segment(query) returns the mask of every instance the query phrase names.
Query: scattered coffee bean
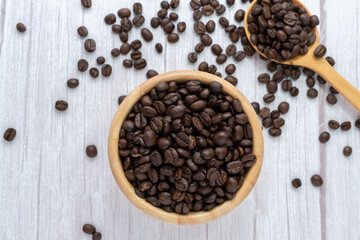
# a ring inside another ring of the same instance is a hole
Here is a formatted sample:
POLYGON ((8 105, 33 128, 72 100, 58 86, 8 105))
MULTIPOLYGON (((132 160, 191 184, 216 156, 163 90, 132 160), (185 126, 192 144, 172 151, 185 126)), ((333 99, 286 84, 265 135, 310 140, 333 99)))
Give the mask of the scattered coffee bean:
MULTIPOLYGON (((222 64, 226 62, 227 60, 227 56, 224 54, 219 54, 221 55, 217 56, 216 61, 218 64, 222 64)), ((232 70, 231 68, 230 70, 232 70)))
POLYGON ((290 106, 288 102, 281 102, 278 107, 278 111, 283 114, 286 114, 289 110, 290 106))
POLYGON ((20 33, 22 33, 26 31, 26 26, 22 23, 17 23, 16 28, 20 33))
POLYGON ((211 46, 211 50, 213 54, 217 55, 217 56, 221 54, 223 50, 220 45, 216 44, 214 44, 211 46))
POLYGON ((70 88, 74 88, 78 87, 79 83, 79 80, 75 78, 72 78, 67 81, 67 86, 70 88))
POLYGON ((212 39, 208 34, 204 34, 202 35, 201 35, 200 39, 202 43, 206 46, 210 46, 212 43, 212 39))
POLYGON ((202 17, 203 15, 202 11, 198 10, 195 10, 193 13, 193 18, 195 21, 199 21, 202 17))
POLYGON ((239 62, 243 60, 246 56, 246 54, 242 51, 237 51, 234 55, 234 57, 233 55, 235 61, 239 62))
POLYGON ((128 43, 123 43, 120 48, 119 51, 120 54, 126 55, 130 52, 131 48, 131 45, 128 43))
POLYGON ((268 93, 276 93, 278 89, 278 86, 276 81, 268 81, 266 85, 268 93))
POLYGON ((68 106, 68 103, 66 101, 62 100, 57 100, 59 101, 56 101, 55 105, 55 109, 59 111, 63 111, 67 110, 68 106))
POLYGON ((292 185, 294 188, 298 188, 301 187, 302 183, 300 179, 298 178, 296 178, 292 180, 292 185))
POLYGON ((152 41, 153 37, 153 35, 149 29, 148 28, 144 28, 141 30, 141 34, 145 41, 148 42, 152 41))
POLYGON ((332 105, 335 105, 337 103, 337 99, 335 95, 333 94, 328 94, 326 98, 327 102, 332 105))
POLYGON ((147 78, 149 79, 155 76, 159 75, 157 71, 153 70, 148 70, 146 74, 147 78))
POLYGON ((112 48, 111 55, 114 57, 118 57, 120 54, 120 49, 116 48, 114 48, 113 50, 112 48))
POLYGON ((319 74, 317 77, 318 82, 323 85, 326 84, 325 78, 324 80, 319 74))
POLYGON ((319 187, 323 185, 323 180, 321 176, 317 174, 315 176, 314 174, 311 178, 311 183, 314 185, 312 186, 319 187))
POLYGON ((107 25, 111 25, 115 23, 116 22, 116 18, 115 14, 107 14, 109 15, 105 16, 104 20, 107 25))
POLYGON ((98 152, 97 153, 97 149, 95 145, 89 145, 88 147, 87 145, 86 152, 86 153, 89 158, 93 158, 96 157, 98 152))
POLYGON ((175 9, 179 6, 180 2, 180 0, 171 0, 170 4, 171 8, 175 9))
POLYGON ((170 5, 168 1, 162 1, 160 4, 161 8, 164 9, 169 9, 170 7, 170 5))
POLYGON ((330 134, 327 132, 322 132, 319 137, 319 141, 322 143, 324 143, 328 142, 330 138, 330 134))
POLYGON ((344 156, 349 157, 352 153, 352 148, 348 146, 346 146, 343 150, 343 152, 344 156))
POLYGON ((281 85, 282 90, 285 91, 290 91, 293 86, 292 81, 290 80, 284 80, 281 85))
POLYGON ((178 32, 183 33, 181 32, 185 32, 186 28, 186 23, 184 22, 180 22, 177 24, 177 28, 178 32))
POLYGON ((162 44, 158 43, 155 45, 155 48, 158 53, 162 53, 163 49, 163 48, 162 44))
POLYGON ((335 60, 330 56, 326 57, 327 62, 332 66, 336 65, 335 64, 335 60))
POLYGON ((139 2, 135 2, 137 3, 134 3, 133 7, 133 11, 135 15, 141 15, 143 11, 143 7, 141 3, 139 2))
POLYGON ((313 77, 309 77, 306 79, 306 83, 309 88, 311 88, 315 86, 315 81, 313 77))
POLYGON ((123 95, 119 97, 118 100, 118 105, 120 105, 124 100, 127 96, 125 95, 123 95))
POLYGON ((90 0, 81 0, 82 6, 85 8, 90 8, 92 5, 92 1, 90 0))
POLYGON ((193 52, 192 52, 188 54, 188 60, 190 63, 194 63, 197 62, 198 58, 198 57, 197 53, 193 52))
POLYGON ((93 235, 92 240, 101 240, 102 238, 102 234, 99 232, 95 232, 93 235))
POLYGON ((101 56, 99 56, 96 61, 97 61, 97 64, 101 65, 105 63, 105 58, 101 56))
POLYGON ((179 35, 175 33, 170 33, 167 38, 168 42, 171 43, 176 43, 179 39, 179 35))
POLYGON ((330 120, 328 123, 328 125, 331 129, 336 130, 340 128, 340 126, 339 122, 338 122, 334 120, 330 120))
POLYGON ((123 9, 119 9, 118 12, 118 16, 121 18, 129 18, 131 14, 131 13, 130 9, 126 8, 121 8, 123 9))
POLYGON ((226 66, 225 71, 227 74, 232 75, 236 70, 236 66, 233 64, 228 64, 230 65, 226 66))
POLYGON ((142 57, 142 53, 140 51, 136 50, 132 52, 130 56, 131 56, 131 59, 136 60, 143 58, 142 57))
POLYGON ((134 26, 139 27, 140 27, 144 24, 145 20, 144 16, 140 15, 136 15, 133 19, 132 21, 134 26))
POLYGON ((161 21, 158 17, 153 17, 151 20, 151 26, 154 28, 156 28, 160 25, 161 21))
POLYGON ((276 137, 280 136, 282 132, 280 128, 270 128, 269 131, 269 135, 272 137, 276 137))
POLYGON ((13 128, 9 128, 4 132, 3 137, 6 141, 10 142, 14 140, 16 136, 16 130, 13 128))
POLYGON ((96 229, 93 225, 89 224, 85 224, 83 227, 83 232, 87 234, 92 234, 96 232, 96 229))
POLYGON ((275 99, 276 98, 274 94, 270 93, 268 93, 264 95, 263 100, 265 103, 272 103, 275 99))
POLYGON ((226 51, 225 51, 228 56, 232 56, 236 53, 237 49, 235 45, 234 44, 230 44, 226 49, 226 51))
POLYGON ((108 77, 110 76, 112 72, 112 68, 111 65, 107 64, 104 64, 101 69, 101 72, 104 77, 108 77))
POLYGON ((214 32, 216 27, 216 23, 212 20, 209 20, 206 24, 206 30, 208 33, 212 33, 214 32))
POLYGON ((331 86, 330 85, 330 89, 329 89, 331 93, 335 94, 339 94, 339 93, 336 89, 331 86))
POLYGON ((138 70, 144 69, 147 65, 147 61, 145 59, 141 58, 142 59, 139 59, 135 61, 134 62, 134 68, 138 70))
POLYGON ((77 30, 78 33, 80 37, 86 37, 88 35, 88 31, 86 27, 84 26, 80 26, 77 30))
POLYGON ((316 89, 312 88, 310 88, 309 90, 308 88, 307 95, 309 98, 316 98, 318 95, 318 91, 316 89))
POLYGON ((238 79, 236 77, 232 76, 229 76, 225 77, 225 80, 232 84, 232 85, 236 86, 238 82, 238 79))
POLYGON ((326 49, 327 50, 325 46, 321 44, 322 45, 320 45, 315 49, 314 53, 315 57, 320 58, 324 57, 326 53, 326 49))
POLYGON ((277 69, 277 63, 273 62, 270 62, 267 67, 267 69, 271 72, 275 72, 277 69))
POLYGON ((173 21, 176 21, 178 18, 179 17, 177 13, 173 12, 169 14, 169 18, 173 21))
POLYGON ((88 68, 88 62, 84 59, 80 59, 78 62, 78 70, 82 72, 85 72, 88 68))
POLYGON ((359 129, 360 129, 360 119, 357 119, 355 122, 355 126, 359 129))
POLYGON ((92 39, 87 39, 84 44, 84 47, 87 52, 91 53, 95 51, 96 49, 96 42, 92 39))
POLYGON ((201 53, 204 49, 205 48, 204 44, 200 42, 201 43, 198 43, 195 47, 195 52, 197 53, 201 53))
POLYGON ((98 68, 94 68, 96 67, 92 68, 89 70, 90 75, 94 78, 97 78, 99 76, 99 72, 98 68))
POLYGON ((351 129, 351 122, 350 121, 347 121, 343 122, 340 126, 341 130, 346 131, 347 131, 351 129))
POLYGON ((299 92, 298 88, 296 87, 292 87, 290 90, 290 92, 291 96, 295 97, 298 96, 299 92))
POLYGON ((124 61, 123 59, 123 66, 126 68, 132 68, 133 64, 133 61, 129 59, 125 59, 124 61))

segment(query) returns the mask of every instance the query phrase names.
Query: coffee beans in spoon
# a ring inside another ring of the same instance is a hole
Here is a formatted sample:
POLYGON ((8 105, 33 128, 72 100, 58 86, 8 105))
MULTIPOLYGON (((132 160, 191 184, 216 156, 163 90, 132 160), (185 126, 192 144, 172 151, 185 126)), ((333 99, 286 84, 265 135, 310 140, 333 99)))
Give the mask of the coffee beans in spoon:
MULTIPOLYGON (((274 1, 262 0, 258 0, 251 10, 251 12, 248 17, 248 29, 251 34, 250 41, 268 58, 282 62, 300 55, 305 55, 308 51, 308 46, 312 45, 316 40, 316 36, 313 30, 319 24, 319 20, 317 16, 309 16, 305 8, 298 5, 291 0, 280 0, 274 1)), ((316 55, 320 57, 324 51, 320 51, 316 55)))
POLYGON ((242 185, 245 174, 256 161, 256 157, 252 152, 253 141, 252 136, 252 128, 239 100, 226 95, 222 92, 223 86, 217 82, 213 82, 208 85, 203 85, 197 80, 179 84, 173 82, 167 83, 163 82, 159 83, 136 103, 124 122, 119 134, 119 155, 121 159, 126 177, 134 187, 136 194, 154 206, 169 212, 175 212, 179 214, 186 214, 190 212, 207 211, 221 204, 227 200, 231 200, 242 185))

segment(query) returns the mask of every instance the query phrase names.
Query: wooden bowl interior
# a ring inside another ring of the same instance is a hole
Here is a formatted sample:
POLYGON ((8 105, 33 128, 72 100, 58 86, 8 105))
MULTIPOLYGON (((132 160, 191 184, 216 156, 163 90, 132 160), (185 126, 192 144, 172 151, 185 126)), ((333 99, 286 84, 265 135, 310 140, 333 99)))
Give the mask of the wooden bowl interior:
POLYGON ((202 72, 194 71, 175 71, 159 75, 146 81, 129 94, 119 107, 114 117, 110 130, 108 142, 108 150, 110 166, 114 177, 118 185, 126 197, 139 209, 150 216, 162 221, 175 224, 186 225, 191 225, 204 223, 220 217, 226 214, 235 208, 246 198, 253 188, 259 176, 262 164, 264 151, 262 129, 257 115, 252 106, 242 93, 228 82, 214 75, 202 72), (126 178, 123 170, 121 161, 118 152, 118 146, 119 134, 122 124, 126 117, 130 112, 133 106, 142 96, 146 94, 159 82, 168 82, 172 81, 179 82, 184 82, 191 80, 197 80, 206 85, 213 81, 218 81, 223 85, 225 93, 241 101, 244 111, 248 115, 249 121, 253 131, 253 152, 257 157, 257 162, 250 169, 245 177, 243 185, 236 194, 233 199, 222 204, 209 211, 203 212, 192 212, 187 215, 181 215, 174 213, 169 213, 159 208, 153 206, 135 194, 134 188, 126 178))

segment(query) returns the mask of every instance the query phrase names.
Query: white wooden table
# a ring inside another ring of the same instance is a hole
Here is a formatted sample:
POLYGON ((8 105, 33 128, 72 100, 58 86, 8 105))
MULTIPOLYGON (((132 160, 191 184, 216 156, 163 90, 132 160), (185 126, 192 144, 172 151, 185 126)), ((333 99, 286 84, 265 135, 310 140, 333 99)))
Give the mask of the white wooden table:
MULTIPOLYGON (((123 56, 114 60, 110 55, 111 48, 120 46, 120 41, 103 21, 105 15, 122 7, 132 7, 134 0, 93 0, 93 8, 84 11, 79 0, 73 1, 62 0, 50 1, 0 0, 0 135, 9 127, 16 127, 18 134, 13 142, 0 141, 0 239, 10 240, 25 239, 92 239, 81 231, 83 223, 93 223, 103 235, 103 239, 184 239, 188 240, 197 239, 360 239, 360 130, 353 128, 350 132, 333 131, 329 142, 323 146, 318 143, 318 136, 321 131, 328 130, 327 123, 330 119, 354 121, 360 114, 340 96, 338 105, 330 106, 324 101, 329 88, 316 86, 319 91, 319 97, 313 101, 306 97, 305 76, 294 83, 300 90, 299 96, 295 99, 279 90, 276 101, 269 106, 274 109, 283 99, 290 102, 292 110, 284 117, 287 123, 280 138, 271 139, 265 131, 266 154, 262 172, 255 188, 247 199, 235 210, 221 219, 198 226, 176 226, 160 222, 147 216, 131 205, 118 188, 111 174, 107 157, 107 136, 112 117, 117 107, 117 96, 129 93, 134 87, 145 81, 145 71, 128 70, 122 67, 123 56), (104 55, 109 63, 114 67, 113 75, 108 79, 101 78, 93 79, 87 74, 80 74, 76 67, 78 58, 87 58, 91 66, 95 66, 96 56, 104 55), (89 37, 94 38, 98 46, 95 54, 86 54, 82 47, 83 41, 75 32, 79 25, 85 25, 89 30, 89 37), (62 98, 69 102, 69 110, 61 113, 54 111, 54 102, 62 98), (85 147, 90 144, 96 144, 99 152, 97 159, 88 159, 85 154, 85 147), (325 184, 320 188, 312 187, 310 177, 317 173, 322 174, 325 184), (72 77, 80 78, 80 86, 76 89, 67 89, 66 80, 72 77), (303 186, 296 190, 291 187, 291 180, 296 177, 302 178, 303 186), (348 158, 343 157, 342 150, 347 144, 353 147, 353 155, 348 158), (17 33, 15 24, 22 21, 28 28, 24 34, 17 33)), ((328 47, 328 54, 336 59, 336 69, 354 85, 360 88, 359 1, 349 0, 344 3, 337 0, 305 0, 305 5, 321 18, 321 41, 328 47)), ((141 51, 148 61, 148 69, 152 68, 161 73, 173 70, 198 68, 187 62, 187 54, 199 40, 193 33, 192 13, 187 1, 183 0, 177 11, 181 20, 187 22, 187 29, 177 44, 168 44, 160 28, 153 31, 156 40, 145 44, 141 51), (157 54, 154 49, 156 41, 165 45, 163 54, 157 54)), ((252 101, 261 101, 267 89, 256 82, 257 75, 266 71, 266 64, 257 58, 246 58, 237 68, 235 76, 239 78, 238 88, 252 101)), ((149 21, 159 8, 160 1, 142 1, 147 26, 151 27, 149 21)), ((215 42, 225 46, 230 43, 221 30, 212 35, 215 42)), ((235 5, 224 14, 233 21, 233 14, 240 7, 244 9, 248 6, 237 0, 235 5)), ((198 59, 216 63, 209 48, 198 59)), ((140 38, 139 31, 132 30, 130 39, 140 38)), ((224 65, 220 70, 224 73, 224 65)))

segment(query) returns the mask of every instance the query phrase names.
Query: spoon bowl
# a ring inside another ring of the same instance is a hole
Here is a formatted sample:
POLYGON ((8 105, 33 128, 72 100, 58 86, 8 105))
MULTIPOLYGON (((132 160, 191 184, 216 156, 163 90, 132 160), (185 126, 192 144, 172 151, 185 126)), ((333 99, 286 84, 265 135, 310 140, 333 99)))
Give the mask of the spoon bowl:
MULTIPOLYGON (((360 91, 352 85, 338 73, 334 69, 327 61, 324 57, 320 58, 315 57, 314 52, 316 48, 320 45, 320 38, 319 33, 316 27, 313 30, 316 36, 316 40, 312 45, 308 46, 308 52, 304 55, 298 55, 297 57, 286 60, 284 62, 280 62, 271 59, 271 61, 287 65, 293 65, 298 66, 305 67, 317 73, 322 77, 333 87, 341 94, 360 112, 360 91)), ((255 0, 250 5, 244 19, 245 23, 245 31, 248 39, 250 39, 251 34, 248 28, 248 18, 252 8, 257 4, 257 0, 255 0)), ((310 12, 303 3, 297 0, 293 0, 293 2, 306 9, 307 13, 311 16, 310 12)), ((249 41, 253 48, 261 55, 266 58, 265 54, 260 51, 256 45, 249 41)))

